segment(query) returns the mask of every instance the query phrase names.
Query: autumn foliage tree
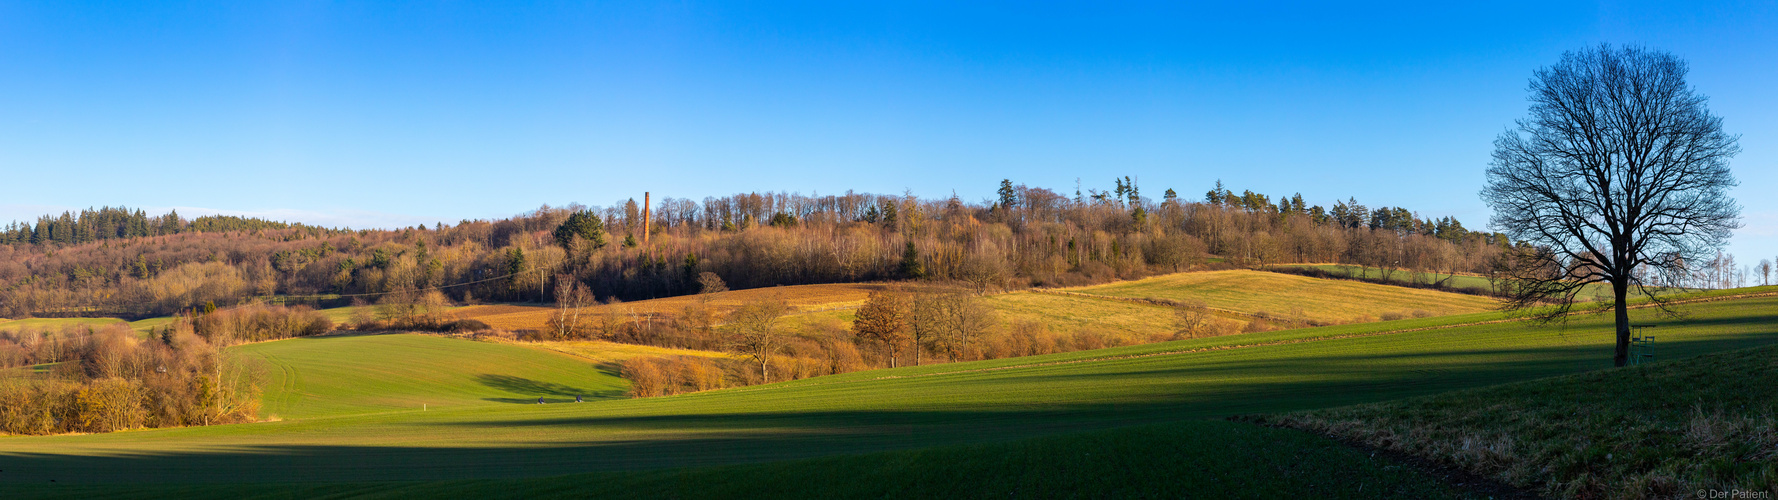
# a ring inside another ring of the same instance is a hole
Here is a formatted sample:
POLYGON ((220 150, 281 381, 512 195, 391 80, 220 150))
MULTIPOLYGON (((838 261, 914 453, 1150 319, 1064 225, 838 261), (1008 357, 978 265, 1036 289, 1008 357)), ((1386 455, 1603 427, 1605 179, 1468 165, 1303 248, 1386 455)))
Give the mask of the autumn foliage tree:
POLYGON ((905 294, 897 291, 879 290, 870 293, 864 305, 859 308, 851 330, 860 339, 883 346, 887 352, 891 368, 898 366, 899 350, 908 343, 908 337, 906 316, 909 303, 905 294))

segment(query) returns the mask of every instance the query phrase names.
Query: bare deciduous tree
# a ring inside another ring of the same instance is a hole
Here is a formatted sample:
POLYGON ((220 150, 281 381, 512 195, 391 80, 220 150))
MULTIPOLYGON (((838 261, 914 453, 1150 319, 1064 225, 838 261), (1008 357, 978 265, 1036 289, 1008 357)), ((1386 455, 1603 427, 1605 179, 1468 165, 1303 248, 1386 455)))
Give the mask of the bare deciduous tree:
POLYGON ((784 301, 775 297, 764 297, 747 301, 730 314, 727 326, 731 333, 730 349, 759 363, 763 381, 769 383, 769 364, 771 356, 784 348, 791 338, 789 333, 780 328, 779 320, 791 310, 784 301))
POLYGON ((710 294, 723 292, 729 290, 725 282, 717 275, 711 272, 702 272, 696 277, 699 284, 699 294, 710 294))
POLYGON ((1211 313, 1208 308, 1202 301, 1189 300, 1175 306, 1175 323, 1177 330, 1176 337, 1191 338, 1198 338, 1207 328, 1211 313))
POLYGON ((1616 306, 1616 365, 1626 365, 1630 335, 1626 298, 1633 286, 1641 294, 1660 300, 1636 272, 1640 266, 1668 273, 1684 272, 1686 263, 1703 261, 1723 245, 1731 230, 1738 227, 1739 208, 1725 191, 1736 184, 1727 163, 1738 151, 1737 138, 1721 131, 1721 121, 1685 81, 1687 63, 1668 53, 1636 47, 1600 47, 1565 54, 1556 65, 1538 70, 1530 84, 1530 116, 1499 137, 1481 197, 1495 211, 1491 224, 1511 237, 1532 244, 1509 259, 1508 306, 1550 321, 1567 315, 1587 283, 1610 283, 1616 306), (1553 298, 1557 306, 1533 310, 1553 298))
POLYGON ((557 339, 577 338, 586 336, 588 328, 582 314, 584 308, 596 304, 595 299, 584 283, 570 275, 557 275, 556 280, 557 286, 555 292, 557 309, 548 321, 548 327, 557 339))

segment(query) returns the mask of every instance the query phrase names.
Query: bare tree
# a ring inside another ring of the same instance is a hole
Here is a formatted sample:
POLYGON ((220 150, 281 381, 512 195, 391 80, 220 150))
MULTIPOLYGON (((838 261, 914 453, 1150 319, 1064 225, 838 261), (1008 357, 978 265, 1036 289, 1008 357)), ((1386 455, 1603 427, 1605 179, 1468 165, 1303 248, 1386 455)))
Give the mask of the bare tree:
POLYGON ((717 275, 711 272, 702 272, 696 277, 699 284, 699 294, 707 294, 720 293, 729 290, 725 282, 717 275))
POLYGON ((556 280, 557 286, 555 291, 556 309, 546 324, 556 339, 565 339, 585 336, 588 329, 581 314, 583 309, 596 303, 595 299, 584 283, 570 275, 557 275, 556 280))
POLYGON ((939 334, 934 345, 950 355, 953 360, 961 360, 972 355, 970 345, 972 341, 988 333, 999 323, 993 310, 984 303, 980 297, 961 290, 934 292, 932 305, 936 307, 936 317, 939 334))
POLYGON ((730 314, 727 326, 732 334, 729 346, 732 351, 749 357, 759 363, 763 382, 770 383, 769 364, 771 356, 781 350, 791 340, 791 335, 780 328, 779 320, 791 309, 784 301, 776 297, 763 297, 747 301, 730 314))
POLYGON ((1763 260, 1755 267, 1755 271, 1760 277, 1762 286, 1770 285, 1770 279, 1773 269, 1773 263, 1769 260, 1763 260))
POLYGON ((1529 242, 1534 248, 1517 252, 1510 258, 1507 307, 1548 321, 1566 316, 1588 283, 1610 283, 1616 307, 1616 366, 1627 363, 1630 332, 1626 301, 1630 289, 1660 301, 1636 271, 1643 266, 1665 273, 1685 272, 1685 262, 1699 262, 1723 246, 1732 229, 1738 227, 1739 208, 1725 191, 1736 184, 1727 163, 1739 151, 1736 138, 1721 131, 1721 121, 1685 81, 1687 63, 1668 53, 1636 47, 1600 47, 1565 54, 1557 65, 1538 70, 1530 84, 1530 116, 1499 137, 1481 197, 1495 210, 1491 225, 1515 239, 1529 242), (1555 307, 1531 309, 1553 299, 1555 307))
POLYGON ((1176 338, 1196 338, 1207 329, 1211 313, 1208 308, 1201 300, 1188 300, 1175 305, 1175 325, 1177 329, 1176 338))

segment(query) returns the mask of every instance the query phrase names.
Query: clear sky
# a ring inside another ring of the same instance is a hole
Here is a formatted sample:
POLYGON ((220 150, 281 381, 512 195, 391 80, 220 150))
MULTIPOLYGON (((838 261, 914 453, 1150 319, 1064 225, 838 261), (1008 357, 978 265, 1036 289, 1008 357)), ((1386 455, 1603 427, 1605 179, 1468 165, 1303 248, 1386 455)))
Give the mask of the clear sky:
POLYGON ((1169 187, 1196 199, 1216 180, 1276 197, 1299 192, 1316 205, 1353 196, 1369 206, 1405 206, 1431 217, 1455 215, 1472 228, 1485 227, 1488 212, 1477 196, 1494 137, 1526 113, 1526 80, 1565 51, 1600 43, 1636 43, 1673 52, 1693 63, 1690 79, 1745 150, 1733 164, 1746 223, 1730 247, 1746 263, 1778 256, 1778 91, 1778 3, 1491 2, 1462 8, 1434 2, 1195 6, 1010 3, 958 6, 953 2, 664 3, 616 2, 22 2, 0 2, 0 222, 70 209, 118 204, 189 215, 224 212, 340 226, 377 227, 508 216, 547 204, 607 205, 642 193, 695 199, 744 191, 869 192, 988 198, 1000 179, 1071 192, 1076 181, 1107 190, 1114 176, 1137 176, 1145 195, 1157 197, 1169 187))

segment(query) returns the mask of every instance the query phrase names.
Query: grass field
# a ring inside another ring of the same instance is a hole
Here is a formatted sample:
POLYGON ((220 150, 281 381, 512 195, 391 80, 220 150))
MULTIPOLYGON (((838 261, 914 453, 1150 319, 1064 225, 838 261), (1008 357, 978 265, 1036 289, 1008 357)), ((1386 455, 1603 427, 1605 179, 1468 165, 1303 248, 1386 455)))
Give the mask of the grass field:
POLYGON ((1496 303, 1488 298, 1452 293, 1339 280, 1327 280, 1259 271, 1233 270, 1171 274, 1139 280, 1084 287, 1059 289, 1066 292, 1126 298, 1156 298, 1174 300, 1200 300, 1210 307, 1250 314, 1264 312, 1278 317, 1336 323, 1370 321, 1388 314, 1415 315, 1416 311, 1435 316, 1469 313, 1494 309, 1496 303))
POLYGON ((571 356, 518 346, 412 334, 346 335, 302 338, 245 345, 234 349, 249 359, 264 362, 262 414, 288 420, 369 413, 420 411, 423 406, 431 411, 533 403, 540 397, 553 402, 572 401, 576 394, 591 398, 621 398, 629 384, 612 372, 571 356))
MULTIPOLYGON (((1093 330, 1134 341, 1146 342, 1151 334, 1174 332, 1174 311, 1169 307, 1158 305, 1071 295, 1048 294, 1024 291, 983 296, 984 302, 997 313, 1003 326, 1020 321, 1043 323, 1053 332, 1065 334, 1085 329, 1093 330)), ((797 314, 787 317, 785 324, 794 331, 811 331, 818 324, 823 323, 849 329, 857 310, 848 308, 797 314)))
POLYGON ((1000 314, 1003 322, 1028 321, 1046 324, 1053 332, 1066 333, 1084 329, 1093 329, 1129 338, 1145 338, 1149 335, 1174 331, 1174 311, 1170 307, 1126 301, 1105 300, 1085 297, 1026 292, 1017 292, 986 297, 986 303, 1000 314))
MULTIPOLYGON (((1585 317, 1562 327, 1535 328, 1516 322, 1459 325, 1497 318, 1497 312, 1239 335, 1042 356, 850 373, 775 384, 659 398, 610 400, 581 404, 479 404, 425 412, 416 409, 359 414, 336 410, 267 423, 78 436, 0 438, 0 486, 47 485, 47 480, 134 488, 148 482, 242 483, 412 481, 545 476, 588 472, 730 465, 947 446, 1038 446, 1051 436, 1142 424, 1178 425, 1234 415, 1305 410, 1375 402, 1609 367, 1609 318, 1585 317)), ((1646 309, 1633 312, 1636 321, 1661 324, 1660 360, 1778 343, 1778 298, 1765 297, 1688 305, 1687 318, 1659 318, 1646 309)), ((768 465, 658 473, 705 475, 792 474, 808 489, 838 484, 850 478, 806 475, 768 465)), ((255 346, 308 345, 317 350, 350 337, 271 342, 255 346)), ((399 484, 338 485, 360 492, 411 487, 399 484)), ((833 471, 862 465, 837 456, 833 471)), ((383 397, 367 389, 355 397, 373 400, 383 397)))
MULTIPOLYGON (((1312 493, 1315 498, 1486 498, 1451 486, 1408 467, 1375 458, 1331 440, 1306 433, 1217 420, 1194 420, 974 445, 959 445, 769 463, 643 471, 601 472, 523 479, 473 479, 415 483, 226 484, 201 486, 154 484, 132 486, 125 496, 195 498, 322 498, 346 496, 376 498, 547 498, 551 497, 622 498, 1173 498, 1211 497, 1250 498, 1287 492, 1312 493)), ((115 486, 30 487, 31 494, 70 499, 120 494, 115 486)))
POLYGON ((56 330, 72 326, 81 326, 100 327, 115 324, 126 324, 139 333, 146 335, 151 333, 155 329, 173 323, 177 318, 170 316, 131 321, 115 318, 38 318, 15 320, 0 320, 0 331, 16 331, 24 329, 39 330, 47 329, 56 330))
POLYGON ((128 323, 124 320, 115 318, 30 318, 32 319, 0 320, 0 331, 37 330, 49 329, 54 330, 72 326, 88 326, 97 327, 115 324, 128 323))
MULTIPOLYGON (((1392 272, 1386 277, 1382 270, 1377 268, 1365 268, 1353 265, 1337 264, 1296 264, 1281 267, 1292 267, 1317 269, 1344 276, 1363 277, 1369 279, 1388 279, 1401 282, 1415 282, 1429 284, 1437 280, 1446 280, 1450 286, 1460 288, 1472 288, 1491 291, 1492 285, 1486 277, 1471 275, 1426 274, 1417 277, 1409 272, 1400 270, 1392 272)), ((1589 284, 1582 297, 1587 299, 1611 297, 1611 287, 1605 284, 1589 284)))
POLYGON ((1264 421, 1306 429, 1455 465, 1556 498, 1596 497, 1685 497, 1699 490, 1773 492, 1778 486, 1778 348, 1767 346, 1607 370, 1394 401, 1257 418, 1264 421))

